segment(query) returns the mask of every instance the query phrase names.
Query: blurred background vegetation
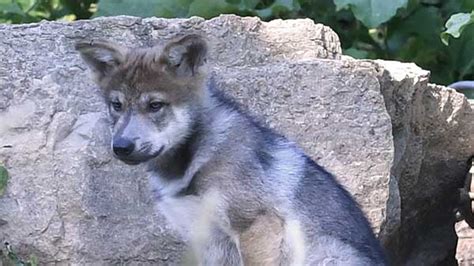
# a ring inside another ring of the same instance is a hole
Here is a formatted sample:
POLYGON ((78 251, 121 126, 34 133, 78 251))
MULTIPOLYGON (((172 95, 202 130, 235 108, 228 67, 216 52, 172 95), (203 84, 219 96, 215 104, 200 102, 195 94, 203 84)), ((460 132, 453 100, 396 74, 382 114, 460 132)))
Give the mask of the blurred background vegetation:
POLYGON ((27 23, 45 20, 61 20, 70 21, 80 19, 87 19, 99 16, 130 15, 145 17, 154 16, 168 18, 198 16, 210 18, 223 14, 231 13, 246 16, 258 16, 264 20, 298 18, 306 17, 329 26, 335 30, 340 37, 344 53, 357 58, 384 59, 414 62, 421 67, 432 71, 432 82, 446 85, 459 80, 474 80, 474 25, 469 26, 474 20, 474 0, 301 0, 0 0, 0 23, 27 23))

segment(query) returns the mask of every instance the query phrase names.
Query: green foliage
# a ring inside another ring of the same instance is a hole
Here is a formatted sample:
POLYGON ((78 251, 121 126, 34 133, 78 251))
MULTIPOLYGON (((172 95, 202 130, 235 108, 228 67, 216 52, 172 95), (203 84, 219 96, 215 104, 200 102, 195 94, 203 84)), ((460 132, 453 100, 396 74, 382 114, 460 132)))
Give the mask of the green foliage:
POLYGON ((448 45, 449 41, 449 37, 450 35, 455 38, 459 38, 461 34, 465 27, 473 23, 474 23, 474 11, 470 13, 460 13, 452 15, 446 23, 446 31, 444 31, 441 35, 442 40, 445 45, 448 45))
POLYGON ((350 8, 357 19, 361 21, 364 25, 370 28, 376 27, 392 18, 396 14, 397 10, 403 7, 406 7, 408 3, 408 0, 393 0, 389 1, 371 0, 333 0, 336 5, 336 10, 340 10, 346 8, 350 8))
POLYGON ((458 80, 474 79, 474 33, 473 26, 467 26, 473 22, 474 0, 73 0, 0 0, 0 22, 16 23, 33 22, 43 19, 63 19, 70 20, 95 16, 132 15, 145 17, 152 16, 171 18, 197 16, 212 18, 220 14, 231 13, 243 16, 258 16, 265 20, 280 18, 294 18, 307 17, 329 26, 335 30, 340 37, 344 53, 359 58, 374 58, 414 62, 423 68, 431 70, 433 83, 448 84, 458 80), (449 46, 442 44, 449 42, 449 46))
POLYGON ((286 15, 290 13, 294 13, 299 10, 299 2, 296 0, 277 0, 273 1, 247 0, 101 0, 99 3, 97 16, 122 15, 121 14, 140 16, 144 17, 153 16, 169 18, 182 17, 199 16, 205 18, 211 18, 223 14, 236 14, 250 16, 257 16, 268 19, 279 15, 277 14, 286 15))
POLYGON ((0 196, 2 196, 5 190, 8 183, 9 176, 7 170, 1 164, 0 166, 0 196))
POLYGON ((156 10, 158 10, 162 1, 146 0, 111 0, 107 1, 100 1, 100 7, 95 15, 96 16, 111 16, 119 14, 135 16, 147 17, 156 15, 156 10))
POLYGON ((37 257, 33 255, 31 255, 29 259, 25 261, 24 261, 13 251, 11 246, 7 243, 4 244, 4 248, 2 251, 0 248, 0 265, 11 266, 37 266, 39 265, 37 257))
POLYGON ((62 19, 69 20, 90 18, 95 11, 94 7, 98 0, 82 0, 78 1, 74 0, 0 0, 0 23, 26 23, 37 22, 43 20, 55 20, 62 19))
MULTIPOLYGON (((474 58, 473 54, 474 35, 467 31, 447 47, 443 44, 439 36, 444 29, 443 24, 452 13, 471 12, 474 7, 474 0, 393 0, 389 1, 369 0, 260 0, 156 0, 147 5, 148 10, 145 16, 152 14, 161 17, 187 17, 195 15, 210 18, 223 13, 234 13, 240 15, 257 15, 264 19, 308 17, 316 21, 327 25, 334 29, 340 37, 344 53, 359 58, 375 58, 415 62, 421 67, 432 71, 432 81, 441 84, 448 84, 461 79, 474 79, 474 70, 472 66, 474 58)), ((128 5, 115 5, 112 9, 109 4, 119 0, 100 0, 98 7, 99 11, 112 15, 123 14, 131 14, 132 7, 128 5)), ((442 36, 455 34, 454 26, 448 25, 448 32, 442 36)), ((466 27, 461 25, 458 29, 459 33, 466 27)), ((140 5, 138 0, 134 5, 140 5)))
MULTIPOLYGON (((395 15, 385 22, 373 27, 358 19, 353 8, 337 11, 331 0, 317 0, 321 3, 317 9, 311 4, 302 5, 302 10, 309 11, 305 14, 316 21, 330 26, 337 32, 340 37, 344 53, 358 58, 383 59, 413 62, 425 69, 431 70, 433 82, 441 84, 449 84, 457 80, 474 79, 474 70, 471 62, 474 58, 473 52, 469 49, 474 43, 474 35, 469 32, 470 27, 466 27, 466 29, 459 39, 452 40, 450 46, 446 47, 441 41, 440 34, 444 29, 443 25, 448 19, 451 14, 459 12, 472 12, 473 0, 410 0, 405 7, 399 8, 395 15)), ((379 1, 388 5, 398 1, 379 1)))

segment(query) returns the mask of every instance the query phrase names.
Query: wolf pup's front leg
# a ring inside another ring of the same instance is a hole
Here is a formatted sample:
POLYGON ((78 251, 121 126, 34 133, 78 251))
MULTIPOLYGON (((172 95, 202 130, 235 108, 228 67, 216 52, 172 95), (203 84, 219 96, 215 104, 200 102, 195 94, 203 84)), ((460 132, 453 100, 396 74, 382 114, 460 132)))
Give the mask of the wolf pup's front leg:
POLYGON ((238 243, 230 236, 218 227, 212 226, 208 232, 208 235, 200 240, 198 244, 195 238, 195 241, 187 253, 183 264, 186 266, 193 266, 197 265, 208 266, 219 266, 223 265, 230 266, 238 266, 243 265, 242 257, 239 250, 238 243))
MULTIPOLYGON (((187 266, 202 265, 224 265, 237 266, 243 264, 239 245, 240 240, 237 233, 230 227, 230 220, 226 213, 228 212, 227 203, 219 194, 217 191, 203 193, 203 195, 183 195, 176 197, 168 195, 163 190, 159 190, 163 193, 157 203, 158 209, 166 218, 169 223, 179 232, 186 241, 189 244, 183 260, 183 265, 187 266)), ((159 187, 155 182, 152 186, 159 187)))

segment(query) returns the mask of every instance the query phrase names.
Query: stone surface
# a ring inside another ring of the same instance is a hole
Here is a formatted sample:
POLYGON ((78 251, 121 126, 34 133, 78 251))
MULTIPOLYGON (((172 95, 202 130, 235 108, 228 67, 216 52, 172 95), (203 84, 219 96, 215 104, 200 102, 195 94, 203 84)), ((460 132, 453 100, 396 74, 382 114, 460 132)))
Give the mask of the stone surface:
POLYGON ((474 264, 474 229, 470 228, 466 222, 462 221, 456 224, 456 232, 459 238, 457 248, 456 254, 456 258, 460 265, 470 265, 474 264))
POLYGON ((330 29, 307 20, 274 21, 266 24, 257 19, 224 16, 207 21, 198 18, 184 19, 142 19, 130 17, 105 18, 71 23, 48 22, 26 25, 0 25, 0 162, 6 166, 11 176, 5 195, 0 198, 0 241, 8 241, 23 254, 35 254, 41 263, 88 264, 131 264, 172 265, 178 262, 184 247, 180 240, 168 227, 161 216, 155 213, 143 169, 128 167, 111 158, 108 146, 110 136, 104 107, 82 61, 72 47, 74 42, 81 39, 103 38, 114 40, 128 46, 162 44, 177 35, 194 32, 207 36, 213 49, 209 61, 217 83, 240 102, 245 109, 300 144, 314 159, 334 173, 359 202, 394 261, 403 264, 431 264, 452 262, 456 245, 452 212, 454 191, 464 176, 466 161, 473 152, 471 132, 472 111, 463 96, 447 88, 428 84, 428 73, 412 65, 393 62, 352 60, 346 57, 341 61, 339 39, 330 29))
POLYGON ((380 230, 383 220, 389 191, 388 187, 390 168, 393 157, 393 148, 390 119, 386 111, 375 69, 369 64, 352 61, 332 61, 312 60, 298 63, 274 64, 256 67, 221 67, 216 69, 217 83, 253 114, 266 118, 265 122, 299 144, 312 158, 332 172, 347 187, 364 209, 377 234, 380 230))
POLYGON ((466 98, 454 90, 428 83, 429 73, 411 64, 405 64, 397 62, 375 61, 380 74, 380 82, 386 105, 392 121, 395 154, 391 173, 394 186, 398 188, 398 192, 391 190, 393 196, 388 205, 387 221, 396 224, 390 228, 382 228, 382 239, 395 265, 455 265, 456 244, 457 238, 454 228, 455 220, 453 211, 457 205, 457 189, 463 186, 465 176, 468 170, 467 162, 474 153, 474 137, 472 133, 474 129, 474 114, 466 98))
MULTIPOLYGON (((469 226, 467 222, 461 221, 456 224, 455 228, 458 237, 458 241, 456 253, 456 258, 461 266, 466 265, 474 265, 474 229, 469 226)), ((474 106, 474 101, 470 100, 469 101, 472 109, 474 106)))
MULTIPOLYGON (((340 48, 337 37, 329 28, 314 24, 309 20, 262 22, 254 18, 224 17, 208 21, 196 18, 185 20, 144 19, 125 17, 66 23, 45 23, 25 25, 0 25, 0 160, 8 169, 11 176, 6 193, 0 200, 0 216, 3 222, 0 228, 0 241, 8 241, 22 254, 35 254, 42 263, 124 263, 176 264, 183 247, 178 238, 167 227, 163 219, 155 213, 143 169, 132 169, 112 159, 108 149, 109 135, 104 106, 91 81, 85 66, 73 48, 74 41, 85 38, 105 38, 115 40, 129 46, 161 44, 181 33, 198 32, 207 36, 214 49, 210 59, 211 64, 237 67, 279 64, 280 72, 291 67, 284 62, 316 57, 339 58, 340 48)), ((292 88, 299 78, 293 77, 280 85, 292 88)), ((225 69, 223 76, 232 74, 233 69, 225 69)), ((316 71, 312 70, 306 74, 317 75, 316 71)), ((267 76, 261 76, 259 81, 266 81, 267 76)), ((254 97, 254 105, 260 100, 254 97)), ((297 69, 305 66, 292 66, 297 69)), ((325 68, 321 63, 319 69, 325 68)), ((296 95, 304 93, 295 91, 296 95)))

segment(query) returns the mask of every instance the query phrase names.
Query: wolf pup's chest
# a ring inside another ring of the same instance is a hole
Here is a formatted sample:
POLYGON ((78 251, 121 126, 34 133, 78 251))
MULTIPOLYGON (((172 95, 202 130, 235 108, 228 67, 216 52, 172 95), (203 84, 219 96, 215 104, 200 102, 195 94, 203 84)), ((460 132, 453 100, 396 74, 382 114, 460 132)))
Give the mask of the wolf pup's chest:
POLYGON ((171 182, 164 182, 158 175, 150 175, 150 183, 156 206, 159 212, 166 217, 168 223, 184 237, 187 238, 189 233, 192 229, 193 223, 201 205, 202 205, 202 201, 200 197, 195 195, 179 195, 182 185, 179 181, 171 182))
POLYGON ((191 234, 198 232, 202 233, 208 231, 213 226, 217 226, 225 231, 229 234, 234 234, 229 221, 226 217, 227 204, 226 201, 221 198, 217 192, 212 192, 212 191, 200 196, 193 195, 169 197, 164 197, 159 201, 157 203, 158 210, 165 216, 168 222, 186 238, 194 237, 191 234))
POLYGON ((156 205, 160 213, 164 215, 170 225, 176 230, 185 238, 189 238, 191 233, 195 228, 197 226, 196 222, 196 218, 201 210, 202 202, 201 198, 197 196, 182 196, 174 197, 164 196, 158 201, 157 201, 156 205))

